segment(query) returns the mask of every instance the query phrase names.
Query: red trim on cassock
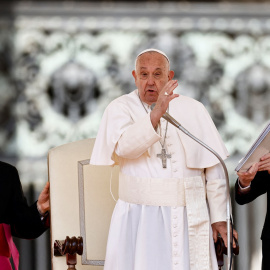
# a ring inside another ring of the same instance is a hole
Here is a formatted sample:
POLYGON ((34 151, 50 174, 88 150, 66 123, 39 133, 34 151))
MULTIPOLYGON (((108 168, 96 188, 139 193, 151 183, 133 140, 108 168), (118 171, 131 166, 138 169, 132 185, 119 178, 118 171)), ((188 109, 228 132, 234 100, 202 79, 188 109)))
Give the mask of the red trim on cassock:
POLYGON ((7 241, 3 225, 4 224, 0 224, 0 256, 2 256, 10 258, 11 256, 11 252, 8 244, 7 241))

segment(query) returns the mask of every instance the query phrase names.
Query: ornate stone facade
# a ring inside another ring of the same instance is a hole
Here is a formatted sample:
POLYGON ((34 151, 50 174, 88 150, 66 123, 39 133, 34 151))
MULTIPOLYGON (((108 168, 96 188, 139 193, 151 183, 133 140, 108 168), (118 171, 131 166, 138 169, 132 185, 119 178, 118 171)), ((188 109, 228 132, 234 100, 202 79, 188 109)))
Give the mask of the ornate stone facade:
POLYGON ((135 88, 131 72, 136 54, 144 48, 153 47, 159 48, 167 52, 172 61, 172 67, 180 84, 178 92, 196 98, 206 105, 222 135, 231 155, 243 154, 249 146, 254 136, 267 122, 270 114, 269 103, 269 39, 270 21, 267 17, 268 5, 261 6, 244 4, 246 8, 239 4, 181 4, 173 3, 169 5, 148 3, 146 9, 139 5, 115 4, 110 7, 94 4, 66 5, 64 12, 61 6, 48 5, 46 12, 41 5, 28 6, 23 4, 17 6, 17 13, 14 17, 12 31, 8 31, 2 19, 1 43, 0 54, 2 59, 0 69, 1 89, 1 121, 3 125, 0 135, 1 154, 23 157, 40 157, 45 156, 49 148, 70 141, 95 136, 104 107, 114 98, 135 88))

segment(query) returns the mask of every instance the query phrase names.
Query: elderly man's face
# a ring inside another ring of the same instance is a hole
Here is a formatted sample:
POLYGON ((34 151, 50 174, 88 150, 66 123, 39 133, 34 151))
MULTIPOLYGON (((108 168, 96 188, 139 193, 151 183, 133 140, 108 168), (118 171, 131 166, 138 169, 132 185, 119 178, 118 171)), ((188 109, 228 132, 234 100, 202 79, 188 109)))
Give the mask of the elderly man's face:
POLYGON ((172 79, 174 75, 174 71, 169 71, 169 63, 163 55, 156 52, 147 52, 138 57, 136 68, 136 72, 134 69, 132 73, 135 80, 135 83, 138 89, 141 100, 146 103, 150 105, 157 101, 158 96, 160 92, 168 81, 172 79))

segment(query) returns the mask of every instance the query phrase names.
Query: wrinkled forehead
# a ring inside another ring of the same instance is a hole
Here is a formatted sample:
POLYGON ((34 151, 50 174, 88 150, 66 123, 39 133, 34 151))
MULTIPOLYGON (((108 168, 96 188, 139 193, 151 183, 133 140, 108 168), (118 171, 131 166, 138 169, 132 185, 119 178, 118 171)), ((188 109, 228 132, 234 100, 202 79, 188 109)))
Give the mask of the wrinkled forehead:
POLYGON ((145 50, 138 54, 135 60, 135 69, 136 69, 138 61, 138 60, 140 57, 141 56, 144 54, 151 53, 157 53, 163 56, 166 60, 168 62, 169 68, 170 70, 170 62, 168 56, 162 51, 155 49, 149 49, 145 50))

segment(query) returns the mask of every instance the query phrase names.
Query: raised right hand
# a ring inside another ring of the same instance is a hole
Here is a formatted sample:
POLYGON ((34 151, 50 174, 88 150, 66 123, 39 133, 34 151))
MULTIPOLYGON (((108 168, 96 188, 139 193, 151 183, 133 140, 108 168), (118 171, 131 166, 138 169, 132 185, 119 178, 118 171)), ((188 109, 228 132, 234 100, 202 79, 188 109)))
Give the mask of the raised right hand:
POLYGON ((178 84, 177 80, 169 80, 160 92, 155 106, 152 112, 151 113, 151 121, 154 128, 156 128, 157 125, 159 121, 162 116, 166 111, 169 105, 169 102, 173 99, 179 96, 179 94, 174 94, 173 92, 178 85, 178 84))

